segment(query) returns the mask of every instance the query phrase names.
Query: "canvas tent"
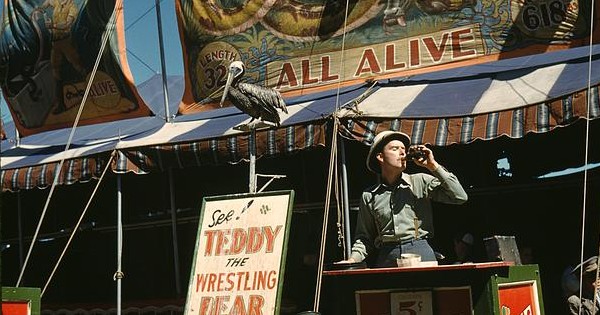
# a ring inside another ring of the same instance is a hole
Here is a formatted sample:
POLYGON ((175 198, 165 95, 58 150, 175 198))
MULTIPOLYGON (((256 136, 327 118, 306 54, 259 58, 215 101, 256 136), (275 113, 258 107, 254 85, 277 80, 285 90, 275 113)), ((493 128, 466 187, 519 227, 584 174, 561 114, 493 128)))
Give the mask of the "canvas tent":
MULTIPOLYGON (((402 130, 412 135, 414 142, 442 146, 454 143, 468 143, 476 139, 492 139, 502 135, 518 138, 530 132, 545 132, 586 117, 594 120, 600 113, 598 94, 600 45, 594 45, 433 72, 360 84, 301 97, 289 99, 289 114, 282 117, 282 127, 257 133, 257 154, 270 156, 326 145, 328 126, 334 116, 340 118, 342 134, 368 144, 376 133, 384 129, 402 130), (588 84, 590 112, 586 110, 588 105, 588 84), (586 75, 591 68, 590 78, 586 75)), ((250 118, 234 107, 175 117, 173 123, 168 123, 159 115, 78 127, 71 147, 67 152, 63 151, 71 129, 50 131, 23 138, 17 146, 12 136, 2 142, 2 166, 1 179, 4 191, 49 186, 59 160, 66 159, 58 184, 68 184, 97 177, 112 150, 120 152, 111 169, 116 172, 134 172, 143 173, 158 169, 239 161, 248 157, 248 134, 233 128, 250 118)), ((156 83, 149 82, 141 85, 140 92, 152 104, 158 104, 162 95, 156 94, 156 83)), ((160 111, 161 106, 153 105, 154 111, 160 111)), ((171 87, 176 91, 181 88, 171 83, 171 87)))
POLYGON ((584 47, 512 59, 393 79, 378 83, 378 89, 355 107, 345 110, 343 116, 349 118, 348 131, 360 140, 367 141, 379 130, 385 128, 400 129, 412 135, 414 143, 427 143, 442 146, 454 143, 468 143, 476 139, 492 139, 504 134, 518 139, 528 132, 544 132, 586 116, 588 82, 590 86, 590 118, 597 118, 599 113, 598 88, 600 77, 598 57, 600 46, 596 45, 592 49, 584 47), (592 69, 589 81, 587 74, 592 69))
MULTIPOLYGON (((53 171, 62 158, 67 160, 59 183, 71 183, 97 176, 108 156, 114 150, 118 150, 122 153, 112 169, 118 172, 134 171, 139 172, 149 171, 144 166, 148 164, 157 165, 156 161, 143 162, 150 155, 143 153, 147 150, 160 152, 173 150, 190 153, 197 162, 211 164, 226 162, 236 162, 247 156, 247 135, 233 128, 250 118, 232 106, 227 108, 178 117, 172 123, 168 123, 158 117, 146 117, 87 126, 77 127, 71 148, 67 152, 63 152, 71 130, 65 129, 45 132, 21 139, 19 145, 11 137, 2 143, 2 181, 4 190, 15 190, 49 186, 51 182, 53 171)), ((367 85, 356 85, 337 91, 326 92, 288 100, 288 114, 282 118, 282 127, 276 130, 262 131, 257 132, 257 155, 270 155, 293 152, 305 148, 325 144, 325 127, 327 119, 336 109, 335 101, 339 94, 339 101, 344 103, 356 98, 366 90, 367 85)))

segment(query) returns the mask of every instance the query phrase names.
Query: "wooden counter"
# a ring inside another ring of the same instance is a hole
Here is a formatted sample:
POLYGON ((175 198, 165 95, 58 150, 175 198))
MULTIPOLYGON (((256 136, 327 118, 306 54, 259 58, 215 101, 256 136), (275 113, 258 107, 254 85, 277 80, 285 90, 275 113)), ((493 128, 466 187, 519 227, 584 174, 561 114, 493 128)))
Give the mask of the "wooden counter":
POLYGON ((323 272, 323 285, 320 308, 322 314, 359 314, 363 315, 387 313, 392 315, 397 314, 441 315, 446 314, 460 315, 501 314, 502 307, 514 314, 520 314, 528 308, 532 310, 530 314, 544 314, 538 265, 517 266, 512 262, 488 262, 453 265, 420 266, 385 268, 370 268, 346 270, 331 270, 323 272), (412 300, 415 309, 402 307, 409 304, 406 300, 409 296, 412 300), (519 295, 530 295, 530 299, 514 299, 515 292, 519 295))

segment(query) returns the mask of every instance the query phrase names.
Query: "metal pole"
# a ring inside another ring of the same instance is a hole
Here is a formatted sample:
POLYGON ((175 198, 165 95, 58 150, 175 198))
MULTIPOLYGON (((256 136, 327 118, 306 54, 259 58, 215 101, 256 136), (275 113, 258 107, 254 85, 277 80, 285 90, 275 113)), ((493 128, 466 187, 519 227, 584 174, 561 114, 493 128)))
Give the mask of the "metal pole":
POLYGON ((174 266, 175 278, 176 292, 178 297, 181 296, 180 276, 179 265, 178 243, 177 228, 177 211, 176 207, 174 186, 173 173, 172 168, 168 168, 170 198, 171 214, 172 235, 173 243, 174 266))
POLYGON ((160 0, 155 0, 156 11, 157 17, 157 25, 159 37, 159 44, 160 52, 161 66, 163 89, 164 98, 165 116, 166 122, 172 123, 173 119, 170 115, 168 94, 167 79, 165 59, 164 52, 164 47, 163 38, 161 17, 160 8, 160 0))
POLYGON ((122 245, 122 197, 121 180, 121 176, 119 173, 117 176, 117 271, 114 277, 117 282, 117 315, 121 315, 121 285, 122 275, 123 275, 121 271, 122 245))
POLYGON ((343 138, 339 137, 339 149, 341 169, 342 185, 343 210, 344 236, 344 240, 346 252, 346 257, 350 257, 351 251, 350 225, 349 200, 347 173, 347 169, 345 155, 345 150, 343 138))
POLYGON ((254 128, 251 128, 251 131, 249 141, 249 152, 250 156, 249 175, 249 193, 256 193, 257 188, 256 179, 256 173, 255 169, 256 163, 256 132, 254 128))

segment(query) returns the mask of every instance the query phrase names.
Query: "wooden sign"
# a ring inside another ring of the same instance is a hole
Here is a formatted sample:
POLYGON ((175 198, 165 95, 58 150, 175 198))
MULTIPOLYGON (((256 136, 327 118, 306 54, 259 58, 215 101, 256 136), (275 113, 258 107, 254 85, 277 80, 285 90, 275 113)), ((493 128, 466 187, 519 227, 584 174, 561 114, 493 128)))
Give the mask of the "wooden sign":
POLYGON ((465 286, 463 287, 442 287, 434 288, 433 295, 434 293, 434 313, 437 315, 473 315, 471 292, 470 286, 465 286))
POLYGON ((390 314, 390 294, 391 290, 385 289, 383 290, 360 290, 355 292, 356 307, 357 315, 386 314, 390 314))
POLYGON ((184 314, 204 315, 279 314, 286 254, 293 200, 293 191, 281 191, 264 193, 230 195, 204 198, 202 206, 196 244, 184 314))
POLYGON ((429 290, 424 290, 414 291, 394 289, 368 290, 361 290, 355 291, 355 295, 357 315, 372 315, 393 314, 404 315, 425 314, 448 315, 473 315, 471 295, 471 288, 468 286, 461 287, 436 287, 429 290))
POLYGON ((532 280, 533 281, 524 281, 500 284, 498 286, 499 308, 500 306, 499 314, 518 314, 537 315, 541 314, 538 302, 538 297, 536 281, 532 280))
POLYGON ((390 294, 391 311, 391 315, 404 315, 408 314, 421 315, 433 315, 432 298, 432 291, 406 291, 404 292, 394 292, 390 294))

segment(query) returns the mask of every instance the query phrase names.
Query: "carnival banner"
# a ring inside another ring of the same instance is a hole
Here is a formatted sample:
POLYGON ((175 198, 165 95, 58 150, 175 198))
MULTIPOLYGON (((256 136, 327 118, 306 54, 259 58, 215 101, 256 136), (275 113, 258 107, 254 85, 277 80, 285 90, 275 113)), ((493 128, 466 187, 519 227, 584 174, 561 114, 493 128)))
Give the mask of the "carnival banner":
POLYGON ((582 45, 588 36, 591 8, 588 1, 572 0, 543 0, 535 1, 513 0, 361 0, 354 1, 272 0, 221 1, 177 0, 177 10, 184 55, 186 86, 179 114, 215 109, 227 74, 227 66, 231 61, 240 60, 246 65, 245 81, 278 89, 287 97, 336 87, 341 83, 348 83, 386 76, 399 76, 410 71, 426 71, 433 66, 462 61, 483 62, 485 56, 500 55, 504 58, 544 52, 552 45, 556 49, 582 45))
POLYGON ((90 80, 92 81, 79 125, 84 125, 102 122, 151 115, 150 111, 136 91, 127 63, 124 42, 122 1, 110 0, 5 0, 0 38, 0 84, 17 129, 22 137, 47 130, 72 126, 90 80), (110 36, 101 58, 97 72, 93 72, 94 65, 99 54, 105 29, 110 36))
POLYGON ((283 284, 283 279, 293 200, 293 191, 274 192, 208 197, 204 198, 200 218, 196 244, 184 314, 189 315, 228 314, 232 315, 251 314, 279 314, 283 284))

